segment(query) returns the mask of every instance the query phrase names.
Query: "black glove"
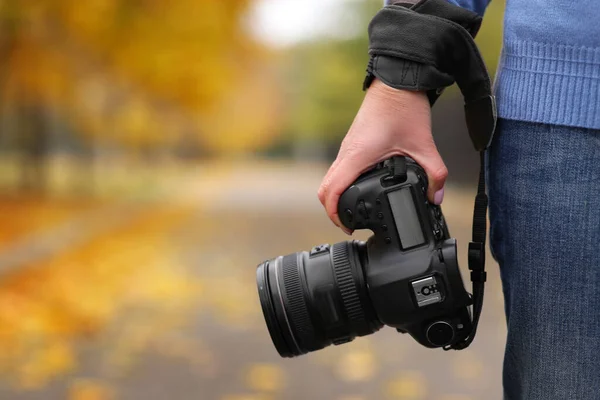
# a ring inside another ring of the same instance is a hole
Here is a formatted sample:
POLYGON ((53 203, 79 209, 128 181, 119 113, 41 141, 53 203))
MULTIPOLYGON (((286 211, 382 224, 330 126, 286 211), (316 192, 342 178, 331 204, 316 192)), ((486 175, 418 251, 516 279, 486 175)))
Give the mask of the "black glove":
POLYGON ((473 40, 481 25, 481 17, 473 12, 451 4, 444 0, 423 0, 415 4, 398 3, 385 7, 376 14, 369 26, 369 49, 370 59, 363 88, 368 88, 375 77, 390 86, 399 89, 419 91, 426 91, 432 106, 444 88, 457 83, 465 99, 465 113, 470 135, 476 149, 480 151, 487 147, 491 139, 495 125, 496 115, 490 79, 480 54, 473 40))

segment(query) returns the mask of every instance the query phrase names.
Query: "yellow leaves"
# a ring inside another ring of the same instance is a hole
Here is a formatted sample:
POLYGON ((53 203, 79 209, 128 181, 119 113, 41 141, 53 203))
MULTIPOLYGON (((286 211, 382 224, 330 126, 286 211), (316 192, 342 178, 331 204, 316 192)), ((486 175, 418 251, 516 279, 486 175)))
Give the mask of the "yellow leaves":
POLYGON ((257 72, 270 62, 270 56, 261 46, 253 42, 242 21, 250 0, 212 1, 178 0, 173 2, 109 0, 48 0, 44 2, 19 2, 14 11, 25 23, 16 25, 14 52, 3 58, 9 60, 6 73, 13 93, 12 102, 23 102, 24 98, 52 107, 80 133, 104 137, 109 136, 125 146, 158 148, 170 145, 181 132, 191 133, 206 140, 197 142, 216 152, 245 151, 270 143, 273 138, 277 112, 277 91, 269 79, 261 78, 255 83, 257 72), (104 89, 101 106, 87 107, 88 94, 82 90, 89 82, 100 83, 104 89), (175 125, 166 115, 174 110, 180 118, 175 125))
POLYGON ((221 398, 221 400, 271 400, 272 398, 268 396, 260 394, 236 394, 232 395, 227 395, 221 398))
POLYGON ((275 84, 264 72, 256 71, 251 80, 244 82, 237 87, 230 98, 218 103, 207 113, 200 116, 198 123, 198 129, 206 129, 210 132, 219 132, 219 134, 207 135, 202 140, 206 147, 220 154, 224 154, 231 158, 243 153, 247 153, 254 149, 259 148, 271 142, 277 133, 277 129, 281 120, 276 112, 279 107, 278 102, 279 98, 275 84))
POLYGON ((86 379, 78 379, 71 384, 68 396, 68 400, 116 400, 114 392, 111 388, 97 381, 86 379))
POLYGON ((427 388, 427 380, 421 372, 417 371, 403 371, 395 378, 391 380, 386 384, 385 391, 387 398, 391 399, 408 400, 413 400, 426 399, 428 391, 427 388))
MULTIPOLYGON (((263 322, 260 318, 260 304, 256 301, 248 301, 257 299, 256 287, 247 284, 254 278, 249 273, 246 279, 234 276, 229 276, 209 277, 205 278, 205 288, 202 298, 208 303, 207 308, 213 312, 214 318, 221 322, 232 329, 245 330, 259 323, 262 329, 263 322)), ((220 265, 221 268, 230 268, 229 264, 220 265)), ((255 271, 248 270, 251 274, 255 271)))
POLYGON ((240 18, 245 9, 247 1, 200 1, 180 0, 173 2, 159 2, 147 3, 130 16, 126 33, 112 51, 111 58, 119 73, 166 99, 174 101, 198 111, 205 111, 208 106, 230 94, 240 82, 240 74, 244 74, 245 44, 249 40, 248 35, 239 28, 240 18))
POLYGON ((83 2, 75 0, 61 0, 54 3, 54 7, 50 7, 50 12, 54 11, 54 15, 58 15, 63 25, 62 28, 67 36, 76 37, 80 41, 97 48, 105 48, 108 40, 112 39, 111 34, 111 30, 118 15, 119 0, 87 0, 83 2))
POLYGON ((374 376, 377 370, 377 363, 374 353, 368 349, 352 349, 346 349, 346 352, 342 354, 338 362, 335 372, 340 380, 348 382, 365 382, 371 380, 374 376))
MULTIPOLYGON (((194 298, 194 292, 198 287, 186 278, 184 271, 178 270, 175 263, 164 254, 169 254, 162 235, 184 218, 190 210, 175 208, 154 208, 140 214, 118 231, 102 234, 89 242, 37 264, 3 277, 0 283, 0 356, 0 371, 15 378, 19 385, 30 388, 40 387, 55 377, 73 370, 76 364, 76 350, 72 340, 98 334, 119 316, 120 312, 127 307, 152 306, 137 320, 127 319, 132 325, 125 324, 116 348, 127 354, 134 354, 149 346, 152 338, 168 329, 181 324, 181 312, 194 298)), ((76 399, 109 399, 104 392, 84 387, 76 399)), ((126 366, 113 361, 111 367, 126 366)))
POLYGON ((4 72, 9 76, 2 78, 7 80, 7 101, 15 101, 26 102, 43 101, 63 104, 68 95, 69 88, 71 84, 70 71, 70 66, 66 64, 63 56, 54 49, 45 47, 36 42, 34 38, 24 36, 17 41, 12 56, 7 62, 8 69, 4 72))
POLYGON ((273 400, 281 397, 277 396, 285 388, 286 382, 286 376, 283 370, 278 366, 274 364, 264 363, 259 363, 251 365, 246 371, 244 378, 246 385, 251 389, 251 393, 227 394, 219 399, 223 400, 273 400))
POLYGON ((60 339, 49 339, 49 343, 42 343, 36 348, 28 353, 31 353, 26 361, 18 367, 18 374, 21 386, 30 389, 40 388, 49 380, 58 375, 72 371, 75 366, 75 362, 73 352, 70 346, 64 341, 60 339))
POLYGON ((263 363, 251 365, 246 374, 245 380, 247 385, 254 390, 260 392, 266 392, 268 393, 279 392, 286 386, 286 377, 284 371, 278 365, 263 363))
POLYGON ((470 381, 474 381, 479 379, 483 374, 484 370, 484 366, 481 360, 472 353, 466 352, 460 352, 454 357, 453 362, 453 367, 454 375, 459 378, 470 381))
POLYGON ((114 123, 119 129, 122 143, 135 148, 137 146, 141 147, 156 140, 160 134, 156 129, 156 119, 146 103, 141 99, 137 98, 131 100, 128 106, 118 110, 114 123))

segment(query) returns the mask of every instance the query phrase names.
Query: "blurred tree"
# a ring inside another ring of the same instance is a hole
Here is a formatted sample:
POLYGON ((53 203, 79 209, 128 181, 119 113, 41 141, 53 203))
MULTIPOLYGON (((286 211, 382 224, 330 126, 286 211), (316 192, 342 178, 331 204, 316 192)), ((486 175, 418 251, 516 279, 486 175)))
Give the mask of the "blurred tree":
MULTIPOLYGON (((344 8, 345 14, 351 20, 342 22, 355 24, 355 33, 352 37, 344 39, 331 39, 302 43, 287 50, 285 61, 288 105, 284 127, 286 134, 283 140, 294 146, 304 148, 302 156, 318 153, 318 149, 323 146, 329 148, 329 157, 334 156, 340 142, 352 122, 364 95, 361 89, 368 57, 368 47, 367 26, 371 18, 381 7, 382 2, 375 0, 358 0, 347 4, 344 8)), ((502 32, 501 28, 504 5, 504 0, 495 0, 489 6, 484 23, 477 38, 480 49, 493 77, 499 57, 502 32)), ((442 113, 447 125, 456 125, 458 130, 463 129, 462 114, 452 113, 442 113)), ((453 86, 440 100, 440 104, 450 101, 457 101, 458 90, 453 86)))
MULTIPOLYGON (((14 133, 13 144, 23 151, 23 181, 34 187, 43 187, 45 156, 57 141, 63 142, 74 133, 90 148, 123 148, 145 158, 169 154, 214 154, 234 156, 267 146, 283 131, 283 141, 310 150, 327 145, 334 151, 350 124, 363 96, 360 88, 367 59, 367 23, 382 4, 377 0, 352 0, 340 10, 339 25, 352 28, 344 38, 323 38, 291 47, 278 54, 255 42, 247 31, 244 18, 252 0, 211 1, 181 0, 166 2, 154 0, 34 0, 21 2, 0 1, 0 55, 4 61, 0 67, 0 111, 12 129, 2 131, 14 133), (284 103, 280 101, 280 89, 286 90, 284 103)), ((494 1, 490 6, 478 41, 489 66, 494 69, 499 51, 503 1, 494 1)))
POLYGON ((368 23, 372 17, 381 8, 381 2, 369 0, 348 2, 340 13, 340 25, 352 24, 354 34, 350 38, 340 39, 333 38, 300 44, 289 49, 286 55, 286 74, 288 105, 285 130, 288 139, 300 146, 317 147, 323 145, 336 147, 350 125, 364 95, 360 87, 365 75, 365 69, 368 59, 368 39, 366 32, 368 23))
POLYGON ((34 0, 21 2, 0 1, 0 55, 3 61, 0 71, 0 97, 4 117, 16 120, 14 134, 19 137, 20 149, 39 164, 47 150, 47 139, 53 136, 57 119, 97 146, 109 141, 136 150, 141 155, 172 148, 183 140, 190 146, 190 132, 195 139, 192 143, 203 148, 205 153, 235 154, 261 145, 275 134, 277 89, 264 66, 272 56, 266 49, 252 40, 242 20, 252 0, 209 1, 181 0, 167 2, 152 0, 34 0))

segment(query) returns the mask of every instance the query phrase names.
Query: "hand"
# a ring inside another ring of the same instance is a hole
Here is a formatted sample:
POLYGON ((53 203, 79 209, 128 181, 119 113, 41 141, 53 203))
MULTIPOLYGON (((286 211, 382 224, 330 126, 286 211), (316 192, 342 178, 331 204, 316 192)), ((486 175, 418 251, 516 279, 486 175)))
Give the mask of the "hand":
POLYGON ((434 142, 431 131, 431 111, 429 102, 425 93, 394 89, 375 79, 368 90, 361 106, 352 124, 341 145, 338 155, 323 180, 318 192, 318 196, 331 220, 348 234, 352 233, 340 223, 337 209, 339 197, 359 175, 376 164, 394 155, 404 155, 410 157, 423 167, 428 176, 428 198, 432 203, 441 204, 444 192, 443 188, 448 172, 434 142))

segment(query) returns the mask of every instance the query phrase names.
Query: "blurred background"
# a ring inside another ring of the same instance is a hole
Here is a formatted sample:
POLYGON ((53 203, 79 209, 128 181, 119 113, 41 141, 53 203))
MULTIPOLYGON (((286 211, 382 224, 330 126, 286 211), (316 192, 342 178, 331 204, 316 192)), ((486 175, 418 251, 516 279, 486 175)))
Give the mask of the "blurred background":
MULTIPOLYGON (((391 329, 293 360, 278 358, 267 333, 256 293, 255 266, 264 259, 348 238, 328 221, 315 193, 363 97, 361 87, 367 60, 366 25, 381 6, 382 0, 47 0, 25 1, 0 0, 0 377, 0 399, 35 400, 207 399, 236 400, 315 399, 354 400, 379 399, 500 399, 505 326, 497 266, 492 263, 482 324, 476 341, 468 350, 450 353, 428 350, 391 329)), ((434 135, 451 173, 443 207, 453 235, 458 238, 462 257, 466 254, 478 164, 465 130, 460 95, 454 88, 446 92, 434 109, 434 135)), ((498 59, 504 1, 496 0, 491 3, 478 42, 493 75, 498 59)))

